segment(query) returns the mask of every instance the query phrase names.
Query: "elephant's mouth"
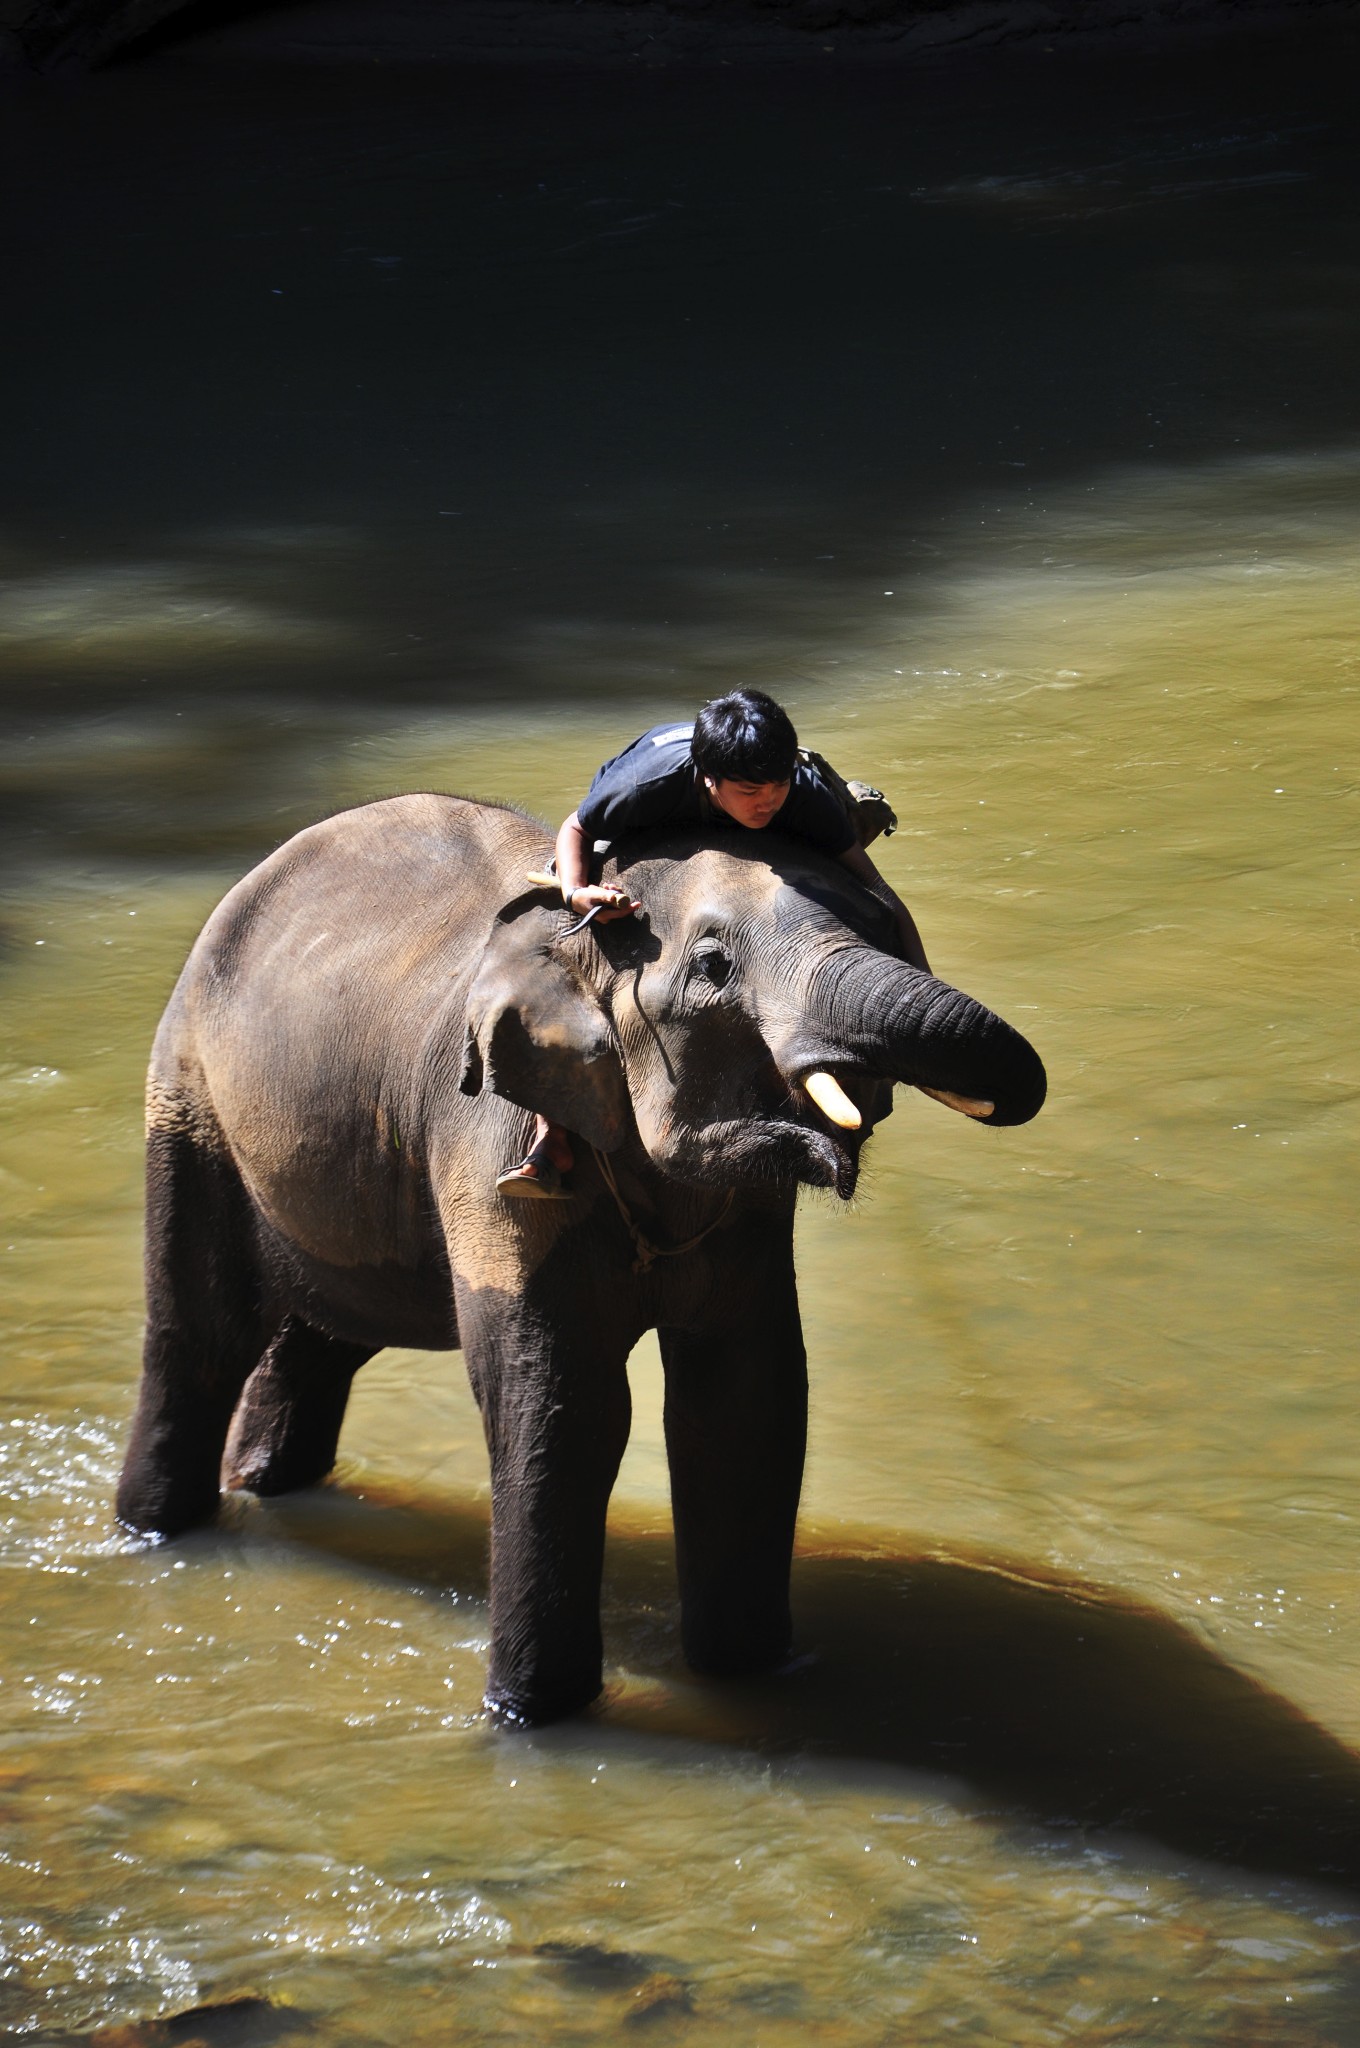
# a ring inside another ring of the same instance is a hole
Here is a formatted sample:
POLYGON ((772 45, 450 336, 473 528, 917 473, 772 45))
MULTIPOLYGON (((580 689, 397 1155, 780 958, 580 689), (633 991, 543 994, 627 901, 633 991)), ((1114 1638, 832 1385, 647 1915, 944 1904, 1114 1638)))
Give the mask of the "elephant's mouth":
POLYGON ((858 1069, 843 1069, 836 1075, 825 1066, 801 1075, 790 1090, 784 1108, 802 1145, 824 1166, 834 1162, 834 1171, 818 1174, 803 1172, 798 1177, 814 1185, 832 1186, 843 1201, 852 1198, 857 1183, 861 1148, 877 1124, 891 1110, 892 1082, 858 1069))
POLYGON ((806 1185, 831 1189, 843 1200, 851 1199, 857 1185, 860 1152, 876 1121, 887 1111, 875 1098, 886 1085, 875 1076, 843 1070, 828 1089, 778 1078, 746 1116, 693 1124, 674 1123, 668 1131, 663 1165, 670 1175, 700 1185, 806 1185))
POLYGON ((765 1115, 692 1127, 672 1135, 663 1159, 656 1160, 670 1176, 699 1186, 742 1185, 807 1185, 831 1188, 844 1200, 853 1195, 858 1175, 859 1133, 829 1132, 789 1117, 765 1115))

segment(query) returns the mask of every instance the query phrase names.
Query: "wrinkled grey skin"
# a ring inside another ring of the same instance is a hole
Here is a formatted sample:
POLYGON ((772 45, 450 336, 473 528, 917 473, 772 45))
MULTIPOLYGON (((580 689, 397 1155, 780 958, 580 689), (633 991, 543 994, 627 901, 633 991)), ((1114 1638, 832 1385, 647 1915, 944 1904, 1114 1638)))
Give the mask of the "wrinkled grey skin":
MULTIPOLYGON (((798 1183, 854 1191, 860 1148, 900 1080, 993 1100, 996 1124, 1028 1120, 1044 1100, 1044 1069, 1026 1041, 981 1005, 898 959, 891 916, 835 862, 770 834, 729 833, 718 846, 689 831, 633 843, 610 869, 646 907, 643 916, 563 937, 569 920, 555 894, 526 882, 549 853, 544 828, 517 812, 421 794, 344 813, 300 833, 230 891, 197 940, 157 1034, 148 1084, 147 1333, 141 1393, 117 1498, 120 1518, 168 1537, 213 1517, 221 1482, 270 1494, 318 1482, 332 1467, 352 1375, 381 1346, 462 1347, 486 1431, 492 1474, 491 1708, 506 1719, 542 1721, 583 1707, 601 1687, 600 1574, 607 1502, 630 1427, 626 1357, 649 1326, 660 1332, 685 1655, 697 1670, 734 1674, 776 1665, 789 1650, 789 1567, 805 1445, 806 1377, 791 1247, 798 1183), (496 1172, 522 1155, 536 1109, 578 1133, 573 1199, 560 1203, 508 1201, 494 1190, 496 1172), (862 1131, 837 1130, 798 1087, 814 1069, 830 1069, 865 1115, 862 1131), (721 1219, 696 1248, 645 1269, 591 1148, 606 1154, 629 1212, 653 1243, 672 1248, 721 1219)), ((959 1143, 980 1142, 959 1118, 959 1143)))

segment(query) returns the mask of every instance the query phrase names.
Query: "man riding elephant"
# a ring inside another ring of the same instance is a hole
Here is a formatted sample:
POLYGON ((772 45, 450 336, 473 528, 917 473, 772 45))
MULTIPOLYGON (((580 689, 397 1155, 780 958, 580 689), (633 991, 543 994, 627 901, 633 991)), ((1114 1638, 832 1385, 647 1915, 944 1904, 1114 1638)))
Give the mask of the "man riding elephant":
MULTIPOLYGON (((744 687, 707 703, 691 724, 653 726, 597 771, 585 800, 565 819, 556 836, 555 869, 567 909, 604 922, 632 915, 641 907, 616 886, 590 883, 594 848, 661 825, 693 823, 720 832, 733 826, 759 832, 771 827, 828 852, 892 907, 904 958, 927 972, 930 968, 912 915, 864 851, 879 830, 893 831, 898 823, 879 792, 861 784, 848 784, 820 757, 799 749, 796 731, 782 707, 760 690, 744 687)), ((541 1114, 536 1120, 533 1142, 522 1162, 499 1175, 497 1185, 506 1195, 552 1199, 560 1196, 575 1159, 569 1133, 541 1114)))

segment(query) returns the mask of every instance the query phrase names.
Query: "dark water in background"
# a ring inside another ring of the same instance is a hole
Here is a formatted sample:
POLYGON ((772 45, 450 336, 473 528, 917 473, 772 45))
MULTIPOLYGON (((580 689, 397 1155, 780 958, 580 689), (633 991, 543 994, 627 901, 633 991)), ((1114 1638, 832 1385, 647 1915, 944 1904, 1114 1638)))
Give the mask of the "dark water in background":
POLYGON ((4 102, 7 386, 0 603, 0 1173, 6 1518, 0 1555, 0 2021, 58 2032, 251 1990, 288 2003, 322 2041, 609 2040, 625 2025, 708 2041, 1351 2042, 1359 2035, 1354 1395, 1356 690, 1360 477, 1354 40, 1291 37, 992 60, 938 70, 578 72, 196 65, 172 59, 4 102), (643 1356, 607 1592, 611 1695, 598 1719, 513 1741, 483 1725, 485 1459, 459 1360, 390 1353, 363 1374, 336 1489, 271 1508, 233 1502, 220 1533, 147 1553, 112 1531, 108 1505, 137 1372, 140 1074, 153 1024, 197 923, 235 874, 320 809, 405 787, 459 787, 560 815, 622 736, 745 676, 778 690, 813 744, 891 787, 905 824, 883 855, 939 967, 1030 1031, 1054 1075, 1040 1122, 994 1139, 904 1100, 854 1214, 811 1203, 800 1234, 815 1400, 798 1626, 817 1661, 781 1686, 729 1693, 688 1679, 675 1658, 654 1355, 643 1356))

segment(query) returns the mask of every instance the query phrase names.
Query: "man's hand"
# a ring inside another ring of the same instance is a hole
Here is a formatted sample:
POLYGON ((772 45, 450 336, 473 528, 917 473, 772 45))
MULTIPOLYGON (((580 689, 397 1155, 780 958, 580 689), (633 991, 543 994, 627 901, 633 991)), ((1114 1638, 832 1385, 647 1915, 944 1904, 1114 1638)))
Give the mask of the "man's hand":
POLYGON ((556 864, 565 906, 578 917, 597 911, 596 921, 603 923, 632 915, 642 907, 617 886, 589 884, 588 879, 592 849, 586 842, 577 814, 573 811, 558 830, 555 847, 556 864))
POLYGON ((598 885, 584 884, 564 893, 564 903, 574 914, 583 915, 593 909, 598 909, 597 922, 602 923, 613 921, 632 915, 642 907, 640 903, 630 898, 626 891, 612 885, 598 885))

